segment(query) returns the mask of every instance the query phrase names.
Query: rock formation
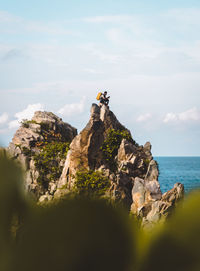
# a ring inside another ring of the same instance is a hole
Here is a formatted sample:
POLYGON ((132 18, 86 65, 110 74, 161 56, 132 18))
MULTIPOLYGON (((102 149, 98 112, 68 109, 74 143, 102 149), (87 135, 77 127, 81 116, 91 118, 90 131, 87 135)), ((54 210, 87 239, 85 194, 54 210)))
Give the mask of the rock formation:
POLYGON ((114 114, 105 106, 100 108, 93 103, 91 110, 91 114, 89 122, 80 134, 73 139, 70 147, 61 177, 58 183, 58 188, 56 195, 60 196, 60 194, 68 191, 73 187, 75 179, 74 177, 77 171, 80 171, 82 168, 97 171, 102 171, 105 176, 108 176, 111 182, 110 191, 110 197, 117 201, 121 201, 126 206, 135 214, 142 217, 144 224, 146 221, 157 222, 162 216, 166 217, 171 208, 183 195, 183 186, 179 184, 174 185, 179 192, 172 189, 170 193, 172 197, 167 200, 166 194, 162 195, 158 179, 159 174, 157 162, 153 160, 151 152, 151 145, 148 141, 144 146, 139 146, 131 137, 130 131, 125 128, 116 118, 114 114), (116 165, 115 171, 111 166, 113 164, 108 162, 105 159, 102 147, 112 129, 119 131, 125 131, 131 138, 122 138, 114 157, 112 157, 116 165), (60 190, 64 186, 66 190, 60 190))
POLYGON ((77 130, 52 113, 48 112, 36 111, 31 121, 25 119, 19 128, 16 132, 8 148, 8 149, 12 156, 21 162, 24 168, 26 174, 25 179, 25 184, 26 190, 33 193, 36 197, 38 199, 42 200, 51 199, 56 189, 56 183, 60 177, 58 172, 62 172, 62 164, 65 158, 64 155, 66 147, 77 134, 77 130), (51 171, 48 171, 48 167, 52 168, 52 174, 54 178, 52 179, 50 175, 51 171), (53 169, 54 167, 58 167, 54 170, 53 169))
POLYGON ((162 218, 166 218, 178 201, 183 195, 184 189, 182 184, 176 184, 173 189, 162 195, 158 179, 159 174, 157 162, 153 160, 151 152, 151 145, 148 141, 144 146, 139 146, 132 137, 130 131, 119 122, 109 107, 103 105, 100 109, 99 105, 93 104, 91 108, 91 114, 89 122, 83 130, 77 135, 76 129, 64 122, 53 114, 45 112, 36 112, 32 120, 24 123, 16 133, 9 147, 10 150, 17 159, 21 160, 25 167, 26 171, 26 186, 28 190, 36 194, 39 201, 50 200, 55 197, 59 197, 74 189, 76 181, 76 174, 84 170, 91 172, 101 172, 101 174, 109 179, 110 185, 107 194, 113 200, 121 203, 134 214, 142 218, 143 224, 156 222, 162 218), (53 160, 50 160, 50 167, 44 169, 40 165, 42 154, 46 157, 47 146, 56 144, 55 142, 71 143, 65 158, 66 151, 61 157, 59 151, 53 160), (54 168, 60 169, 54 175, 50 175, 48 171, 54 168))
MULTIPOLYGON (((145 178, 148 167, 148 163, 152 160, 151 150, 150 152, 151 147, 150 143, 146 143, 145 147, 139 146, 131 139, 130 131, 125 128, 117 119, 113 113, 105 106, 100 107, 93 103, 91 110, 91 114, 89 122, 80 134, 74 138, 70 146, 70 147, 62 174, 58 184, 58 189, 64 186, 68 185, 68 189, 70 190, 74 183, 74 174, 83 168, 90 170, 95 170, 102 171, 111 180, 110 195, 116 200, 120 200, 129 207, 131 206, 132 200, 131 192, 135 177, 145 178), (111 167, 109 161, 106 161, 102 148, 102 146, 112 129, 116 131, 126 131, 128 136, 130 134, 130 141, 125 138, 118 144, 112 162, 116 163, 117 167, 114 171, 111 167)), ((159 184, 157 181, 157 187, 156 189, 160 191, 159 184)))

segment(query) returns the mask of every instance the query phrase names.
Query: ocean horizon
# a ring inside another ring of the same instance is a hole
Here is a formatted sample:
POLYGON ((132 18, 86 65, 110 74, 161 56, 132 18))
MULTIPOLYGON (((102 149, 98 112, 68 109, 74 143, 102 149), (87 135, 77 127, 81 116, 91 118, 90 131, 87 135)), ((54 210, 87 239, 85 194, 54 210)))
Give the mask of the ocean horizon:
POLYGON ((154 159, 158 162, 159 170, 159 181, 161 189, 163 193, 173 188, 173 187, 176 182, 181 182, 184 186, 186 194, 187 193, 193 190, 198 189, 200 188, 200 156, 155 156, 154 159))

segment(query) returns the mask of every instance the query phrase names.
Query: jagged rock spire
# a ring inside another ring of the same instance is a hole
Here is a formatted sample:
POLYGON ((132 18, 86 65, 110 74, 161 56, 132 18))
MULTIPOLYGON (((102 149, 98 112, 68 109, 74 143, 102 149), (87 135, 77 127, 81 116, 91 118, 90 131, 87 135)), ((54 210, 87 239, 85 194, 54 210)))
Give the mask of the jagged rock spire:
MULTIPOLYGON (((64 186, 68 186, 69 191, 73 186, 75 173, 81 169, 96 170, 100 170, 112 180, 110 192, 112 197, 122 201, 130 208, 132 201, 132 197, 131 193, 135 177, 145 178, 147 173, 148 165, 152 159, 150 143, 146 143, 145 147, 137 145, 133 139, 132 143, 124 138, 118 148, 118 155, 112 158, 116 160, 117 168, 113 173, 111 169, 104 161, 101 148, 111 129, 122 131, 126 131, 130 135, 130 131, 118 121, 116 117, 109 107, 104 105, 101 107, 92 103, 90 119, 86 126, 73 140, 70 147, 62 174, 58 184, 58 189, 64 186)), ((158 181, 154 179, 148 184, 152 191, 152 194, 161 194, 158 181)))

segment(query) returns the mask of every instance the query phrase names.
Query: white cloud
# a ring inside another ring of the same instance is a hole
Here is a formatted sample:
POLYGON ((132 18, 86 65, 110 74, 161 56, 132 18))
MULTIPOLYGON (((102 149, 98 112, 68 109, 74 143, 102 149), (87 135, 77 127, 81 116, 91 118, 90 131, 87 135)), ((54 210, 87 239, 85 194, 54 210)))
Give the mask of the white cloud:
POLYGON ((109 15, 105 16, 100 16, 88 17, 83 19, 84 22, 93 23, 121 23, 128 22, 132 21, 133 17, 132 16, 124 15, 109 15))
POLYGON ((109 40, 113 42, 119 42, 120 40, 120 42, 124 39, 121 39, 125 37, 122 37, 121 30, 117 28, 110 28, 112 29, 108 29, 106 32, 106 35, 109 40))
POLYGON ((91 54, 90 55, 99 59, 104 62, 112 64, 116 64, 117 63, 121 60, 121 56, 118 54, 114 54, 106 49, 106 50, 98 45, 96 44, 90 43, 89 43, 79 46, 81 50, 84 50, 84 55, 86 51, 87 53, 91 54))
POLYGON ((8 114, 6 113, 2 113, 4 114, 0 115, 0 124, 3 124, 7 122, 8 118, 8 114))
POLYGON ((25 30, 34 32, 39 33, 43 33, 53 35, 78 35, 78 33, 76 33, 67 29, 61 25, 59 25, 52 23, 47 24, 39 22, 34 21, 30 22, 32 21, 26 23, 25 30))
POLYGON ((182 121, 199 121, 200 119, 200 110, 199 110, 195 107, 179 114, 179 119, 182 121))
POLYGON ((22 20, 21 18, 13 15, 5 11, 0 11, 0 23, 14 23, 21 22, 22 20))
POLYGON ((72 82, 68 80, 69 81, 55 81, 49 82, 51 81, 39 83, 34 83, 32 86, 23 88, 12 88, 4 91, 8 92, 6 93, 18 94, 22 95, 27 93, 27 92, 32 94, 37 95, 41 93, 42 92, 46 92, 51 93, 55 91, 57 94, 58 92, 61 93, 70 94, 70 90, 67 89, 70 89, 72 86, 72 82))
POLYGON ((163 121, 165 123, 176 121, 177 121, 178 117, 177 119, 177 114, 173 113, 167 113, 163 121))
POLYGON ((58 110, 58 114, 60 114, 64 116, 68 116, 66 117, 73 115, 77 115, 83 113, 83 112, 85 108, 85 99, 87 98, 83 97, 81 101, 79 102, 81 103, 75 103, 67 104, 58 110))
POLYGON ((192 108, 186 111, 179 113, 167 113, 163 121, 165 123, 175 122, 179 122, 196 121, 200 121, 200 110, 195 107, 192 108))
POLYGON ((21 33, 25 32, 26 33, 28 32, 29 34, 34 32, 37 33, 44 33, 44 35, 52 35, 56 36, 61 35, 69 35, 78 36, 81 34, 78 32, 70 30, 66 20, 62 20, 62 22, 58 22, 52 21, 48 22, 33 20, 28 20, 22 17, 19 17, 5 11, 0 11, 0 32, 7 33, 16 33, 20 32, 21 33))
POLYGON ((44 106, 42 104, 38 103, 39 104, 29 104, 26 109, 22 110, 24 111, 19 112, 14 115, 16 119, 9 122, 8 127, 9 125, 9 129, 15 128, 19 127, 20 123, 23 119, 31 119, 33 116, 36 110, 37 111, 42 111, 44 110, 44 106))
POLYGON ((86 68, 82 70, 85 72, 91 74, 98 74, 96 75, 101 74, 103 73, 91 68, 86 68))
POLYGON ((144 122, 152 118, 152 115, 149 113, 148 113, 138 116, 139 117, 135 120, 138 122, 144 122))
POLYGON ((176 22, 181 22, 179 23, 186 25, 186 24, 189 26, 194 25, 196 26, 200 24, 200 8, 175 8, 177 9, 172 9, 165 13, 165 16, 172 19, 176 20, 176 22))
POLYGON ((20 126, 20 121, 16 120, 12 120, 14 121, 10 121, 8 125, 9 127, 9 129, 18 128, 19 124, 20 126))

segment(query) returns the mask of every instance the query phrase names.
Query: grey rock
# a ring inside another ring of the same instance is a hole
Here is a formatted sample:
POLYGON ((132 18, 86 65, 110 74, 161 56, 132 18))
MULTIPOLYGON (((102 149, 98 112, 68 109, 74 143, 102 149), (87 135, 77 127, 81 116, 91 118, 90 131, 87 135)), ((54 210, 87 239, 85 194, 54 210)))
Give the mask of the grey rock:
POLYGON ((153 221, 153 223, 157 223, 160 219, 161 216, 160 209, 161 202, 159 201, 154 201, 156 202, 152 202, 151 207, 151 211, 147 214, 146 219, 148 221, 152 223, 153 221))
MULTIPOLYGON (((67 156, 61 177, 58 183, 58 190, 64 186, 68 187, 70 190, 74 184, 74 177, 77 171, 81 170, 82 168, 90 170, 101 170, 111 181, 110 193, 113 199, 123 202, 130 210, 133 199, 132 198, 132 189, 135 177, 144 179, 147 173, 148 166, 144 163, 152 158, 150 151, 151 147, 149 142, 145 147, 137 145, 133 140, 133 143, 123 138, 116 157, 114 157, 117 164, 117 169, 115 173, 113 173, 108 164, 104 161, 101 148, 102 145, 107 136, 110 129, 121 130, 125 130, 129 133, 131 132, 121 124, 108 106, 104 106, 100 107, 92 103, 90 120, 84 129, 73 140, 70 146, 70 150, 67 156)), ((153 187, 153 191, 155 194, 155 188, 153 187)), ((154 186, 152 182, 150 186, 154 186)))
POLYGON ((160 188, 160 185, 158 181, 159 172, 158 169, 157 162, 153 160, 151 160, 149 164, 149 165, 146 176, 145 177, 146 188, 149 194, 149 198, 151 199, 157 200, 161 199, 162 195, 160 188))
POLYGON ((135 214, 139 214, 140 211, 143 206, 144 206, 145 202, 145 194, 146 192, 144 180, 137 177, 136 177, 134 181, 134 183, 132 191, 132 200, 133 202, 131 206, 131 212, 135 214))
MULTIPOLYGON (((62 119, 50 112, 36 111, 31 121, 25 121, 16 132, 8 148, 9 153, 16 159, 20 162, 23 167, 25 171, 25 189, 35 195, 37 199, 44 200, 44 199, 40 197, 47 193, 46 197, 50 195, 49 199, 52 197, 56 190, 58 180, 53 180, 53 183, 51 182, 44 187, 38 182, 40 175, 40 170, 37 169, 33 158, 36 154, 40 153, 42 144, 44 145, 47 140, 49 144, 50 143, 56 141, 67 142, 71 141, 77 135, 77 130, 73 127, 67 123, 63 123, 62 119)), ((62 167, 64 162, 55 157, 55 161, 58 161, 54 164, 60 163, 59 166, 62 167)))
POLYGON ((50 195, 43 195, 39 198, 39 202, 42 203, 47 202, 52 200, 52 196, 50 195))
POLYGON ((179 183, 175 183, 173 188, 170 190, 166 192, 162 195, 162 201, 173 202, 175 200, 181 199, 184 195, 184 188, 183 184, 179 183))
POLYGON ((100 119, 100 107, 98 105, 94 104, 93 103, 90 111, 91 114, 90 119, 93 121, 99 121, 100 119))
POLYGON ((146 176, 145 175, 145 180, 148 182, 155 181, 155 180, 157 181, 158 180, 158 176, 159 174, 157 165, 156 161, 152 160, 151 160, 149 164, 149 165, 146 176))

